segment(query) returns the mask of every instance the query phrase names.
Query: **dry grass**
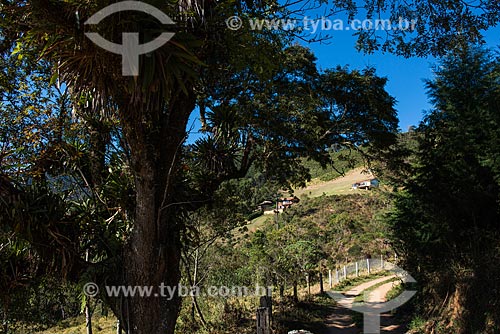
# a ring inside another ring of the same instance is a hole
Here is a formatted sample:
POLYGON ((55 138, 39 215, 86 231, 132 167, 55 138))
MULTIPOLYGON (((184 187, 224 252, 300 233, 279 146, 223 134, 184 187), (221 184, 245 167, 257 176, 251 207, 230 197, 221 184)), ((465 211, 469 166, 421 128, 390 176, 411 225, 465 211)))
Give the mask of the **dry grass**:
POLYGON ((351 194, 357 192, 363 192, 366 190, 351 190, 352 184, 373 177, 372 173, 364 173, 364 168, 357 168, 347 172, 344 177, 339 177, 333 180, 325 182, 318 179, 314 179, 304 188, 295 190, 295 194, 299 197, 306 195, 309 197, 318 197, 324 195, 334 195, 351 194))
MULTIPOLYGON (((34 332, 40 334, 87 334, 85 319, 82 315, 78 317, 62 321, 56 326, 41 332, 34 332)), ((116 326, 117 322, 115 316, 101 317, 95 314, 92 319, 92 325, 93 333, 100 334, 116 334, 116 326)))

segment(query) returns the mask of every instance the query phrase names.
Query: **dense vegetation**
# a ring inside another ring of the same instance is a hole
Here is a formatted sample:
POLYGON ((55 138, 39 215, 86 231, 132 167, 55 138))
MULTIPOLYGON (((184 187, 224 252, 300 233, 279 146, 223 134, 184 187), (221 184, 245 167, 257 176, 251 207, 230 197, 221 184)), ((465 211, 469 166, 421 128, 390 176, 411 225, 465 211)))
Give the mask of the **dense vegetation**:
MULTIPOLYGON (((311 51, 294 43, 301 31, 238 30, 221 29, 229 16, 265 18, 308 15, 306 9, 275 1, 147 1, 177 20, 173 40, 139 60, 140 76, 123 76, 119 56, 101 49, 85 37, 85 21, 100 9, 116 1, 62 0, 0 1, 0 283, 3 330, 25 323, 44 326, 92 305, 80 292, 83 284, 145 286, 176 286, 181 282, 195 283, 270 282, 286 287, 300 283, 306 273, 313 277, 325 265, 384 248, 385 225, 371 209, 388 206, 385 198, 368 197, 324 198, 307 202, 282 217, 279 226, 257 232, 236 247, 230 233, 243 224, 257 202, 304 183, 319 171, 308 159, 330 169, 347 150, 359 151, 370 159, 383 158, 381 165, 388 167, 398 193, 393 220, 393 240, 410 269, 418 272, 424 286, 423 302, 436 307, 448 301, 445 310, 418 310, 438 320, 451 315, 452 326, 463 331, 497 331, 498 313, 487 311, 497 306, 496 293, 486 294, 478 288, 487 283, 497 292, 498 196, 498 65, 490 56, 457 52, 481 40, 481 32, 500 21, 500 6, 497 2, 437 1, 363 1, 360 8, 353 0, 334 1, 332 10, 352 18, 362 12, 368 19, 389 11, 393 20, 419 18, 415 33, 393 30, 381 36, 373 29, 358 31, 358 47, 366 51, 383 50, 404 56, 455 53, 438 71, 438 79, 428 87, 436 108, 416 132, 416 146, 390 151, 396 145, 397 121, 394 98, 385 89, 387 79, 378 76, 373 68, 354 70, 347 68, 319 69, 311 51), (202 137, 188 144, 189 118, 195 111, 199 113, 202 137), (444 269, 437 257, 443 257, 451 266, 444 269), (400 170, 397 162, 409 154, 400 170), (22 312, 24 304, 34 313, 22 312)), ((131 334, 173 334, 183 306, 205 327, 220 329, 201 315, 218 307, 195 298, 111 298, 102 293, 96 299, 112 311, 131 334)), ((124 31, 138 31, 146 40, 165 28, 142 13, 130 13, 130 17, 115 15, 91 29, 116 42, 124 31)), ((223 301, 223 306, 236 314, 240 309, 223 301)))
POLYGON ((337 151, 332 150, 330 153, 332 164, 328 166, 323 166, 319 163, 311 159, 303 159, 303 165, 308 169, 312 179, 318 179, 322 181, 329 181, 344 175, 348 171, 355 167, 363 166, 367 157, 365 156, 357 150, 352 150, 342 149, 337 151))
MULTIPOLYGON (((302 158, 312 158, 324 166, 332 163, 329 147, 357 149, 362 144, 368 154, 377 155, 394 142, 397 125, 393 98, 385 90, 386 79, 377 76, 374 69, 354 70, 343 68, 320 71, 310 50, 297 45, 287 45, 279 34, 248 34, 241 43, 268 45, 268 56, 276 60, 262 72, 263 52, 253 50, 260 56, 241 66, 246 56, 234 50, 222 55, 217 47, 209 56, 195 47, 179 55, 175 50, 179 44, 169 45, 162 57, 169 60, 193 61, 195 51, 206 58, 207 66, 190 63, 193 68, 183 81, 177 74, 143 79, 140 83, 124 76, 117 82, 115 62, 95 63, 86 53, 91 46, 81 40, 76 55, 66 55, 63 45, 72 43, 73 25, 57 32, 65 41, 52 41, 54 48, 45 48, 44 33, 35 28, 20 36, 11 54, 3 54, 2 97, 5 101, 0 112, 8 122, 1 124, 2 144, 1 225, 6 240, 4 261, 6 265, 3 284, 12 291, 22 279, 27 285, 46 275, 55 275, 76 284, 95 282, 100 285, 157 286, 177 286, 181 279, 181 265, 188 253, 243 223, 258 202, 276 194, 276 190, 302 184, 310 177, 302 158), (199 107, 203 136, 193 143, 185 143, 187 121, 195 106, 199 107), (14 269, 20 255, 35 267, 14 269), (66 66, 73 56, 80 60, 80 67, 66 66), (47 51, 45 61, 37 62, 37 52, 47 51), (253 167, 255 172, 241 183, 234 181, 245 177, 253 167), (110 77, 105 80, 97 73, 99 68, 110 77), (212 225, 207 236, 201 226, 212 225), (103 82, 116 82, 112 90, 103 82)), ((127 298, 125 307, 123 299, 100 296, 127 327, 131 326, 144 333, 173 332, 181 304, 180 296, 170 299, 127 298)), ((16 15, 33 10, 25 27, 37 24, 48 8, 15 6, 8 7, 16 15)), ((53 11, 74 14, 70 5, 57 3, 53 11)), ((7 319, 14 315, 8 312, 10 301, 4 298, 2 308, 7 319)), ((150 73, 155 64, 145 62, 143 70, 150 73)))
MULTIPOLYGON (((328 269, 334 269, 338 266, 369 256, 378 257, 381 253, 386 257, 393 255, 387 243, 388 227, 383 218, 389 207, 390 202, 383 193, 373 192, 366 194, 357 194, 342 196, 324 196, 312 199, 305 198, 297 205, 279 215, 278 228, 272 219, 261 229, 251 234, 243 241, 236 241, 230 238, 220 240, 206 249, 204 254, 197 262, 199 274, 205 278, 197 283, 203 288, 214 285, 247 286, 273 286, 277 312, 276 319, 282 319, 275 324, 280 332, 292 325, 290 315, 302 312, 304 305, 295 303, 300 299, 294 293, 306 287, 306 276, 310 278, 311 285, 319 282, 319 273, 322 273, 327 286, 328 269)), ((186 311, 182 316, 183 331, 192 332, 201 325, 200 312, 208 330, 224 333, 244 333, 254 314, 258 298, 244 298, 203 298, 199 300, 200 310, 198 314, 188 312, 192 304, 188 300, 186 311), (218 310, 228 311, 231 316, 223 315, 218 310)), ((326 308, 326 301, 322 301, 326 308)))
POLYGON ((500 194, 499 154, 500 122, 500 64, 497 56, 485 51, 473 49, 447 57, 436 69, 436 78, 426 84, 435 109, 429 113, 416 131, 408 134, 403 144, 413 153, 409 163, 409 176, 404 183, 405 190, 398 193, 395 202, 395 209, 391 217, 394 234, 395 247, 404 259, 404 267, 411 272, 420 283, 422 291, 417 310, 421 319, 429 319, 420 329, 435 333, 496 333, 500 330, 499 305, 500 254, 499 250, 500 194))

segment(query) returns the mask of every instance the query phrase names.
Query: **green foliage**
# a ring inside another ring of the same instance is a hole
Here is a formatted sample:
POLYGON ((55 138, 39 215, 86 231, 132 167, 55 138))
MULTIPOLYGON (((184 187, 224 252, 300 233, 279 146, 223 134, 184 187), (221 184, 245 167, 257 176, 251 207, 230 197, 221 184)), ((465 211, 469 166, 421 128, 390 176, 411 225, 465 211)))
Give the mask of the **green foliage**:
MULTIPOLYGON (((421 305, 421 313, 435 316, 446 324, 450 324, 450 333, 475 332, 493 333, 500 320, 488 310, 498 299, 498 244, 500 237, 498 232, 500 187, 498 169, 499 107, 500 95, 498 89, 500 80, 499 61, 487 51, 472 49, 465 52, 447 57, 436 71, 436 79, 427 83, 431 99, 435 106, 418 129, 418 144, 412 168, 413 177, 406 180, 404 191, 397 195, 395 209, 391 219, 394 229, 394 241, 396 249, 404 256, 404 266, 423 285, 424 295, 421 305), (445 308, 433 308, 443 304, 445 308)), ((440 333, 447 333, 446 326, 441 326, 440 333)))
MULTIPOLYGON (((319 73, 315 63, 316 59, 309 49, 295 44, 273 53, 277 63, 264 76, 253 72, 254 62, 249 63, 245 70, 238 69, 236 63, 215 73, 210 72, 206 89, 213 93, 200 96, 200 120, 207 135, 189 147, 189 156, 193 157, 194 165, 191 169, 197 180, 203 180, 204 184, 199 185, 200 190, 212 189, 224 175, 243 177, 252 164, 266 179, 288 188, 303 184, 310 176, 309 166, 317 174, 318 166, 306 160, 317 161, 322 168, 334 168, 330 178, 341 170, 359 164, 362 158, 375 158, 394 141, 397 127, 394 105, 395 100, 385 90, 386 79, 378 77, 373 68, 360 71, 338 68, 319 73)), ((231 60, 239 57, 230 53, 227 57, 231 60)))
MULTIPOLYGON (((6 297, 2 296, 2 309, 6 309, 6 318, 12 328, 12 321, 20 321, 35 326, 52 324, 63 316, 74 316, 74 303, 79 305, 77 289, 73 285, 88 269, 84 254, 88 249, 92 261, 107 261, 120 255, 124 234, 127 229, 125 221, 134 204, 131 198, 131 177, 114 145, 107 146, 111 140, 110 128, 114 126, 113 120, 100 114, 77 113, 79 106, 71 103, 71 90, 58 79, 47 60, 42 60, 19 44, 13 55, 2 53, 0 80, 0 149, 0 229, 1 235, 0 259, 2 266, 0 285, 7 293, 6 297), (56 297, 44 296, 43 291, 60 295, 56 297), (36 295, 40 298, 39 305, 33 305, 36 295), (73 295, 58 292, 70 289, 73 295), (64 314, 55 312, 59 306, 64 314), (40 304, 49 301, 50 305, 40 304)), ((107 262, 108 273, 98 275, 101 279, 117 269, 107 262)), ((114 137, 117 144, 120 138, 114 137)))
POLYGON ((262 216, 263 213, 259 210, 260 211, 256 211, 252 213, 247 216, 247 220, 250 221, 261 216, 262 216))
MULTIPOLYGON (((362 147, 370 157, 383 151, 394 141, 397 124, 393 99, 385 90, 386 79, 378 77, 373 69, 359 71, 345 69, 318 71, 314 55, 306 48, 290 44, 293 32, 257 32, 246 27, 241 31, 221 30, 226 18, 236 13, 244 17, 268 17, 290 14, 275 2, 204 2, 202 11, 196 2, 178 3, 149 2, 179 20, 175 38, 159 50, 140 58, 140 77, 122 77, 118 56, 97 47, 85 38, 82 22, 111 1, 5 1, 1 5, 0 21, 2 71, 0 77, 2 104, 0 110, 5 123, 0 126, 2 153, 1 171, 20 183, 21 200, 2 206, 9 233, 29 244, 41 263, 50 263, 54 271, 76 277, 99 276, 100 279, 123 280, 123 272, 137 264, 127 273, 139 275, 142 281, 145 271, 150 279, 167 276, 177 279, 179 252, 189 253, 184 257, 197 260, 219 238, 244 222, 257 203, 278 193, 277 190, 303 184, 311 176, 302 159, 318 160, 321 166, 330 166, 342 153, 343 149, 360 150, 362 147), (188 118, 198 104, 205 136, 192 145, 183 146, 188 118), (122 263, 121 254, 130 255, 126 251, 143 247, 155 257, 132 256, 122 263), (156 266, 156 254, 173 263, 156 266), (156 268, 168 268, 162 273, 153 273, 147 261, 156 268), (90 251, 93 264, 83 259, 86 251, 90 251), (240 181, 254 165, 254 175, 240 181), (136 227, 136 239, 129 239, 130 231, 136 227)), ((284 221, 280 230, 269 231, 247 245, 250 256, 237 254, 235 264, 247 260, 263 280, 295 279, 297 274, 314 271, 325 250, 316 235, 326 239, 325 229, 351 241, 337 245, 329 244, 326 250, 339 257, 355 256, 375 247, 384 232, 379 221, 366 227, 364 221, 338 213, 324 224, 313 221, 316 217, 284 221)), ((151 17, 131 12, 131 20, 118 15, 109 18, 108 23, 93 28, 108 40, 119 40, 122 31, 136 31, 147 38, 164 29, 151 17)), ((396 37, 397 53, 410 54, 433 38, 418 40, 418 45, 406 45, 396 37)), ((248 275, 248 270, 233 266, 233 271, 222 272, 236 282, 248 275)), ((454 21, 457 10, 433 4, 454 24, 471 23, 468 21, 454 21)), ((350 1, 339 1, 334 4, 348 10, 352 16, 357 8, 350 1)), ((360 31, 362 45, 371 50, 378 45, 360 31)), ((421 6, 416 10, 436 23, 430 12, 435 7, 421 6)), ((369 17, 377 10, 386 10, 366 1, 369 17)), ((149 314, 176 313, 176 306, 149 314)), ((468 25, 459 25, 463 36, 470 37, 468 25)), ((433 24, 418 33, 437 32, 433 24)), ((407 13, 404 6, 395 4, 394 11, 407 13)), ((497 21, 496 15, 488 15, 488 25, 497 21)), ((163 323, 164 318, 139 323, 163 323)), ((496 7, 487 8, 487 13, 494 13, 496 7)), ((443 42, 445 49, 453 46, 443 42)))
POLYGON ((333 166, 322 167, 319 162, 309 159, 303 159, 302 164, 308 169, 312 179, 317 178, 322 181, 329 181, 341 176, 346 172, 355 167, 359 167, 362 165, 364 158, 362 153, 360 153, 356 150, 352 150, 344 149, 345 150, 336 151, 330 153, 333 166))
POLYGON ((411 330, 416 330, 420 331, 424 330, 426 321, 423 317, 419 316, 415 316, 411 321, 408 327, 411 330))
POLYGON ((221 257, 221 268, 215 271, 222 278, 230 272, 233 278, 225 277, 232 282, 237 282, 234 275, 245 273, 248 277, 240 276, 243 281, 248 282, 250 276, 253 283, 266 284, 271 281, 276 285, 289 285, 294 281, 303 281, 306 272, 313 276, 325 265, 330 266, 350 260, 356 260, 368 254, 379 254, 381 249, 385 252, 389 250, 384 242, 388 232, 387 227, 378 217, 386 208, 387 202, 380 196, 349 195, 351 196, 335 196, 306 199, 279 216, 279 229, 273 224, 253 233, 248 241, 233 249, 231 245, 213 250, 221 257))
MULTIPOLYGON (((373 70, 358 72, 345 69, 319 73, 311 50, 287 42, 280 33, 228 32, 220 38, 208 38, 202 52, 193 37, 207 32, 203 26, 178 32, 175 39, 151 57, 141 57, 140 78, 124 78, 113 55, 91 45, 69 19, 77 10, 82 19, 104 4, 54 1, 47 6, 10 3, 7 10, 20 20, 9 28, 3 21, 0 28, 17 32, 15 55, 1 54, 6 70, 2 75, 2 95, 7 101, 0 109, 9 122, 2 126, 2 171, 18 182, 21 199, 3 206, 3 222, 23 240, 31 244, 41 263, 49 263, 48 270, 77 281, 81 278, 114 281, 123 280, 123 254, 131 230, 137 222, 137 201, 147 197, 136 190, 147 177, 153 177, 155 186, 142 191, 153 194, 150 211, 159 216, 156 225, 148 221, 144 228, 159 225, 152 233, 163 234, 154 240, 167 240, 167 227, 174 226, 188 253, 199 251, 243 224, 259 202, 276 198, 280 189, 302 184, 309 178, 309 171, 302 165, 303 157, 316 159, 325 167, 339 156, 330 156, 328 150, 336 143, 335 151, 345 147, 356 150, 363 144, 378 149, 394 136, 396 125, 394 101, 385 91, 385 79, 377 77, 373 70), (200 107, 205 136, 191 145, 183 146, 185 125, 197 102, 200 107), (226 47, 229 43, 243 44, 252 53, 226 47), (6 140, 19 133, 27 134, 14 141, 6 140), (83 260, 88 250, 92 261, 83 260), (331 87, 347 84, 346 90, 331 87), (10 204, 22 210, 12 212, 10 204)), ((291 269, 297 265, 302 273, 314 270, 320 253, 314 239, 309 235, 292 241, 280 256, 284 264, 282 276, 296 275, 291 269)), ((147 33, 158 28, 150 19, 119 22, 116 16, 111 24, 96 28, 105 37, 116 37, 116 26, 147 33)), ((217 8, 219 16, 239 9, 229 5, 217 8)), ((271 242, 277 246, 283 235, 271 237, 271 242)), ((168 12, 178 10, 169 5, 160 8, 168 12)), ((180 252, 182 243, 178 240, 176 246, 180 252)), ((270 266, 261 275, 269 275, 270 266)))
POLYGON ((320 333, 325 330, 325 319, 330 315, 335 312, 335 301, 329 296, 325 294, 316 294, 310 296, 305 300, 300 302, 297 304, 288 299, 280 300, 275 307, 275 315, 274 315, 276 331, 279 333, 287 333, 292 330, 297 330, 297 328, 309 330, 313 333, 320 333))
POLYGON ((293 207, 284 213, 284 220, 300 229, 303 225, 307 226, 308 222, 314 222, 318 227, 317 235, 321 241, 321 246, 324 252, 329 255, 328 260, 332 264, 355 260, 370 254, 378 254, 381 250, 388 251, 387 246, 383 243, 389 232, 388 227, 380 217, 390 204, 389 200, 380 194, 374 194, 367 196, 360 194, 341 196, 324 196, 317 198, 303 200, 299 206, 293 207))
POLYGON ((0 306, 0 312, 5 312, 5 319, 10 330, 14 332, 32 332, 35 330, 42 330, 54 325, 59 321, 65 319, 78 316, 80 311, 79 295, 80 291, 75 285, 65 282, 60 282, 60 280, 51 276, 46 276, 38 280, 30 282, 24 286, 20 285, 14 288, 10 288, 7 300, 3 300, 0 306))
POLYGON ((366 13, 366 17, 374 20, 381 18, 392 20, 393 24, 397 25, 400 20, 405 20, 409 23, 413 20, 414 30, 402 25, 403 29, 398 28, 381 31, 375 28, 359 30, 355 33, 358 37, 357 48, 369 53, 380 50, 407 57, 411 56, 444 55, 449 51, 466 48, 471 43, 478 43, 483 41, 483 34, 485 30, 496 25, 500 18, 499 13, 499 4, 495 2, 483 2, 452 0, 444 2, 436 0, 426 1, 397 1, 391 0, 358 2, 351 0, 339 0, 334 3, 334 11, 345 11, 350 20, 356 18, 358 14, 366 13))
MULTIPOLYGON (((305 284, 305 275, 308 274, 313 282, 317 280, 319 271, 349 260, 389 250, 384 241, 388 229, 380 218, 389 203, 381 194, 336 196, 305 199, 279 216, 279 229, 275 224, 269 223, 248 236, 237 240, 233 238, 234 226, 238 226, 244 217, 240 212, 245 212, 244 198, 251 198, 250 194, 259 186, 251 181, 255 178, 249 177, 238 181, 227 182, 220 190, 220 196, 211 209, 191 215, 189 247, 184 248, 183 256, 185 284, 196 284, 202 291, 210 286, 245 286, 249 287, 271 285, 277 287, 284 286, 289 290, 296 281, 299 286, 305 284), (232 196, 240 193, 237 189, 248 196, 232 196)), ((186 300, 181 316, 180 327, 199 333, 218 331, 220 326, 239 327, 233 322, 237 319, 242 327, 253 312, 247 312, 248 308, 252 309, 257 304, 257 299, 247 300, 233 310, 234 302, 240 302, 240 298, 207 297, 203 296, 196 299, 204 319, 204 325, 200 320, 199 311, 194 311, 193 300, 186 300), (222 320, 220 312, 222 308, 227 308, 235 312, 231 321, 222 320)), ((282 323, 286 323, 291 319, 283 313, 282 323)), ((283 307, 291 307, 285 300, 283 307)))
POLYGON ((1 56, 0 61, 1 76, 0 87, 0 117, 2 121, 0 125, 0 170, 18 175, 24 175, 35 164, 40 161, 49 150, 49 145, 63 136, 65 130, 69 132, 72 130, 68 126, 68 115, 62 110, 68 107, 68 99, 62 92, 51 88, 46 79, 50 74, 50 64, 44 61, 36 62, 32 57, 26 57, 21 60, 11 57, 1 56))
POLYGON ((403 291, 408 290, 408 289, 405 283, 401 282, 399 282, 399 284, 394 285, 391 290, 388 291, 386 295, 386 298, 388 301, 394 299, 400 295, 403 291))

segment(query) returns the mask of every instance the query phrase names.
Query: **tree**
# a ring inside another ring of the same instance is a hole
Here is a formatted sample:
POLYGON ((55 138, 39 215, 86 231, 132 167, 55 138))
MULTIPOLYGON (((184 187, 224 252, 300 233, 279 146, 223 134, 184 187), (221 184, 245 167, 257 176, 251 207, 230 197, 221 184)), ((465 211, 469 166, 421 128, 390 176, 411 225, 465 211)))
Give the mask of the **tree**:
POLYGON ((427 83, 428 91, 434 106, 418 129, 417 148, 412 169, 413 176, 404 183, 405 189, 397 198, 393 220, 395 235, 396 249, 404 256, 406 268, 413 274, 423 287, 423 298, 420 311, 446 324, 440 327, 440 333, 496 332, 500 323, 497 313, 491 310, 498 299, 498 242, 500 237, 498 232, 500 187, 498 175, 498 103, 500 99, 498 88, 500 76, 498 59, 485 51, 472 48, 464 52, 445 58, 436 70, 437 78, 427 83), (442 304, 442 308, 434 307, 442 304))
MULTIPOLYGON (((273 3, 252 3, 180 2, 166 4, 157 0, 148 2, 176 19, 177 32, 173 40, 140 61, 140 77, 123 77, 117 56, 102 50, 85 38, 83 22, 98 10, 111 2, 50 1, 35 0, 25 2, 3 1, 1 17, 2 52, 14 50, 25 57, 42 58, 52 66, 52 75, 70 88, 73 106, 81 114, 90 114, 116 117, 123 141, 123 152, 133 180, 134 203, 124 216, 133 228, 128 232, 118 267, 122 269, 110 282, 138 286, 157 286, 161 283, 175 287, 179 281, 184 213, 210 202, 211 195, 224 180, 243 176, 253 162, 267 171, 281 167, 295 172, 280 174, 284 182, 299 182, 307 175, 298 163, 298 155, 305 150, 319 159, 326 145, 331 145, 330 136, 322 137, 327 131, 320 122, 329 116, 314 108, 313 92, 306 81, 315 74, 303 70, 314 69, 303 61, 303 65, 284 62, 283 45, 287 43, 282 32, 220 31, 225 18, 236 13, 265 17, 282 14, 284 8, 273 3), (183 147, 189 117, 198 103, 202 114, 209 100, 218 101, 212 105, 213 119, 207 130, 211 135, 197 146, 198 165, 208 167, 209 178, 196 178, 192 183, 183 181, 197 175, 183 170, 183 147), (239 90, 232 92, 226 87, 213 83, 221 74, 244 87, 253 88, 236 103, 239 90), (292 93, 294 87, 300 87, 291 105, 282 95, 284 91, 292 93), (250 116, 251 123, 244 124, 241 115, 250 116), (218 100, 221 94, 231 98, 218 100), (255 147, 260 154, 252 154, 255 147)), ((119 300, 110 301, 115 312, 131 333, 173 333, 181 299, 129 298, 123 306, 119 300)), ((434 8, 444 14, 444 20, 451 23, 450 34, 459 29, 466 40, 473 38, 471 19, 481 17, 484 28, 497 22, 495 5, 486 6, 486 17, 462 12, 457 0, 451 11, 434 3, 429 7, 417 8, 417 12, 432 18, 430 30, 424 23, 415 44, 406 51, 398 38, 394 39, 406 54, 418 53, 418 48, 442 32, 433 25, 441 21, 434 19, 434 8)), ((95 28, 103 37, 117 41, 122 31, 138 31, 143 36, 153 36, 164 29, 150 17, 131 14, 130 20, 122 20, 118 15, 108 18, 108 24, 95 28)), ((102 172, 106 170, 105 147, 110 144, 109 135, 96 142, 93 152, 98 154, 90 161, 96 166, 90 189, 101 189, 102 172)), ((367 3, 369 14, 386 9, 391 3, 367 3)), ((353 15, 356 9, 352 1, 342 1, 337 4, 353 15)), ((451 45, 438 41, 432 52, 451 45)), ((109 129, 96 127, 94 135, 106 133, 109 129)), ((375 44, 365 38, 367 50, 372 50, 375 44)), ((405 7, 397 7, 400 13, 405 7)))
POLYGON ((376 1, 366 1, 359 7, 357 2, 353 0, 337 1, 335 8, 338 11, 345 9, 350 19, 354 18, 358 13, 366 11, 366 17, 371 19, 390 18, 393 24, 397 22, 415 22, 415 32, 404 28, 405 24, 401 25, 402 29, 394 29, 378 31, 374 28, 357 31, 358 38, 357 49, 369 52, 380 50, 407 57, 411 56, 444 55, 449 51, 460 50, 471 44, 480 44, 484 42, 482 32, 493 26, 500 19, 499 4, 494 2, 484 2, 453 0, 445 2, 437 0, 423 1, 416 0, 403 2, 390 0, 376 1))

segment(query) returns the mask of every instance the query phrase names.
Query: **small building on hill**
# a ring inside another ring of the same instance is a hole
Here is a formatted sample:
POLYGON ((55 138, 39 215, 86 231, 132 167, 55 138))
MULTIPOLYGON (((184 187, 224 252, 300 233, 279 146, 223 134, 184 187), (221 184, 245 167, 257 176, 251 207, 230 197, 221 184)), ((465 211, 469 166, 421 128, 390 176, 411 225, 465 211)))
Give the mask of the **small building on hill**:
POLYGON ((370 179, 357 182, 352 185, 352 189, 354 190, 359 189, 370 190, 370 189, 379 187, 379 180, 375 178, 371 179, 370 179))
POLYGON ((283 212, 283 210, 287 209, 296 203, 300 201, 298 197, 294 196, 293 197, 279 198, 276 203, 268 200, 262 202, 262 203, 258 204, 258 210, 260 210, 265 214, 273 214, 277 212, 283 212))
POLYGON ((281 198, 278 201, 277 206, 278 210, 281 209, 286 209, 290 207, 294 204, 299 202, 300 201, 298 197, 294 196, 293 197, 281 198))
POLYGON ((258 205, 258 210, 260 210, 264 212, 268 211, 272 211, 275 207, 275 206, 274 202, 267 200, 259 204, 258 205))

